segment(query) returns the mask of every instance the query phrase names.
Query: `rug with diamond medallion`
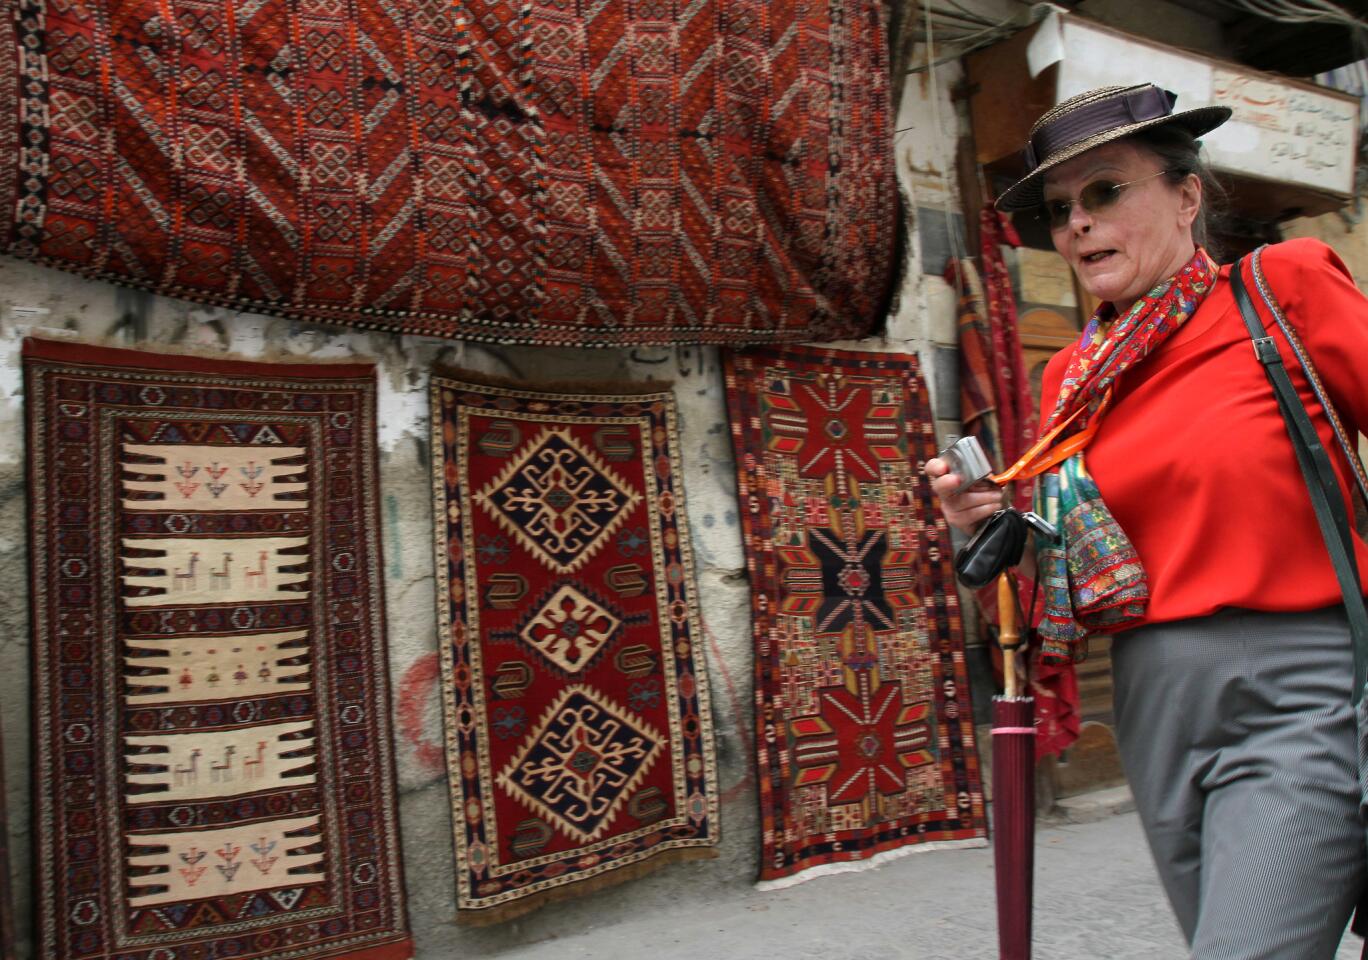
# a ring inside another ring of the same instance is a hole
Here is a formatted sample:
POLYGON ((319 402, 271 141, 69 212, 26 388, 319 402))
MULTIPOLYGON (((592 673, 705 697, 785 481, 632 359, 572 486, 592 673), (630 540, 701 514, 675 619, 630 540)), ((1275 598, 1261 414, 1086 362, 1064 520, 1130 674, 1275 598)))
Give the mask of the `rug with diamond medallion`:
POLYGON ((673 860, 712 857, 719 826, 714 751, 689 537, 680 478, 675 403, 669 390, 641 385, 533 391, 459 375, 433 377, 432 397, 438 610, 450 783, 458 867, 458 919, 475 923, 503 921, 554 899, 622 881, 673 860))
POLYGON ((920 467, 937 449, 927 394, 914 356, 795 347, 728 354, 725 383, 735 452, 744 541, 753 594, 757 763, 762 832, 761 887, 783 887, 821 874, 859 869, 932 845, 983 844, 984 810, 948 533, 920 467))
POLYGON ((467 340, 548 344, 766 343, 855 336, 879 320, 892 285, 897 211, 885 17, 883 0, 719 0, 570 3, 559 0, 13 0, 0 18, 0 251, 67 270, 190 300, 308 320, 467 340))
POLYGON ((40 958, 183 960, 207 957, 400 960, 411 956, 399 861, 376 498, 375 377, 371 364, 272 364, 177 356, 32 339, 24 341, 30 496, 31 602, 33 633, 36 903, 40 958))

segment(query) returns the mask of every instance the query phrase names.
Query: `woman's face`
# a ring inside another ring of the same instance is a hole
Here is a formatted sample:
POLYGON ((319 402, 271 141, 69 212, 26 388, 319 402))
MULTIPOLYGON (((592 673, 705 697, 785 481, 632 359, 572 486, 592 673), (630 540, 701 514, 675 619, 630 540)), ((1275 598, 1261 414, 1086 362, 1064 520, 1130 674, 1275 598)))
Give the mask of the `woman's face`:
POLYGON ((1090 212, 1077 202, 1071 205, 1067 222, 1051 230, 1054 246, 1074 270, 1082 286, 1094 297, 1112 303, 1119 314, 1155 285, 1176 273, 1193 256, 1192 224, 1200 208, 1201 182, 1193 175, 1176 186, 1157 174, 1164 168, 1161 160, 1149 150, 1123 140, 1102 145, 1059 165, 1045 174, 1044 193, 1046 201, 1076 200, 1087 185, 1102 180, 1117 183, 1139 181, 1122 189, 1114 204, 1090 212))

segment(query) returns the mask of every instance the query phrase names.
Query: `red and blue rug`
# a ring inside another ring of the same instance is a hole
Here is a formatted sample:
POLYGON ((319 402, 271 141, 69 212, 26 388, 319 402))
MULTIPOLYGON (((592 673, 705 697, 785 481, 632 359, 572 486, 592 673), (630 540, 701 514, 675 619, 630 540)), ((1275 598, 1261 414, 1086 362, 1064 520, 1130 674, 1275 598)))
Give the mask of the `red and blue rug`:
POLYGON ((711 857, 718 835, 718 802, 708 692, 702 656, 691 550, 680 479, 675 404, 669 391, 629 386, 539 392, 434 375, 432 388, 439 614, 452 807, 456 838, 459 919, 477 924, 508 919, 553 899, 620 882, 672 860, 711 857))
POLYGON ((983 844, 984 810, 948 533, 919 465, 935 454, 935 435, 926 390, 913 356, 796 347, 731 353, 726 360, 726 383, 753 609, 757 761, 762 834, 761 887, 782 887, 822 874, 859 869, 929 845, 983 844))

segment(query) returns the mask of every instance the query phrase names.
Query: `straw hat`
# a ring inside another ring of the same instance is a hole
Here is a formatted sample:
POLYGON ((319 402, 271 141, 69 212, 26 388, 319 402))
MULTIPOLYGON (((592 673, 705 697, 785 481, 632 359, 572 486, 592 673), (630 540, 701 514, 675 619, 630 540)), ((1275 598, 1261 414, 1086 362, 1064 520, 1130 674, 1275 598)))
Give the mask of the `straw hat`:
POLYGON ((1107 86, 1088 91, 1065 100, 1044 114, 1032 127, 1024 153, 1028 174, 1009 188, 996 201, 997 210, 1009 211, 1034 207, 1043 202, 1043 174, 1050 169, 1097 146, 1164 124, 1176 124, 1188 130, 1195 139, 1227 121, 1233 111, 1223 106, 1200 107, 1173 113, 1176 95, 1151 83, 1131 86, 1107 86))

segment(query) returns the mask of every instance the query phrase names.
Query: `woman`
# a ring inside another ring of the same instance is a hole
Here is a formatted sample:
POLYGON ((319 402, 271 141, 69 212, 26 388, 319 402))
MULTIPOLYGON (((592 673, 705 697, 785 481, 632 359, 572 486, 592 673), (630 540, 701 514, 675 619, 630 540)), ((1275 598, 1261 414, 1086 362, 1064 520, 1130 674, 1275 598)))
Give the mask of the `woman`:
MULTIPOLYGON (((1069 454, 1042 474, 1042 487, 1078 518, 1064 547, 1043 549, 1037 559, 1044 592, 1046 650, 1074 656, 1090 631, 1112 632, 1116 727, 1122 760, 1165 889, 1196 960, 1332 958, 1366 875, 1352 693, 1352 650, 1338 585, 1286 429, 1231 292, 1228 267, 1217 268, 1202 248, 1205 181, 1196 139, 1229 117, 1224 107, 1172 112, 1172 94, 1145 85, 1097 89, 1064 102, 1036 122, 1026 153, 1029 173, 998 200, 1000 210, 1038 208, 1048 221, 1055 248, 1102 305, 1078 342, 1051 360, 1042 382, 1042 433, 1067 424, 1032 457, 1037 466, 1069 454)), ((1298 240, 1267 247, 1262 263, 1273 293, 1305 344, 1351 437, 1368 424, 1368 306, 1335 253, 1318 241, 1298 240)), ((949 523, 966 534, 1002 505, 999 490, 955 492, 960 480, 935 458, 925 465, 949 523)), ((1334 464, 1347 500, 1352 477, 1325 416, 1280 335, 1278 344, 1334 464)), ((1368 547, 1356 539, 1359 569, 1368 572, 1368 547)))

